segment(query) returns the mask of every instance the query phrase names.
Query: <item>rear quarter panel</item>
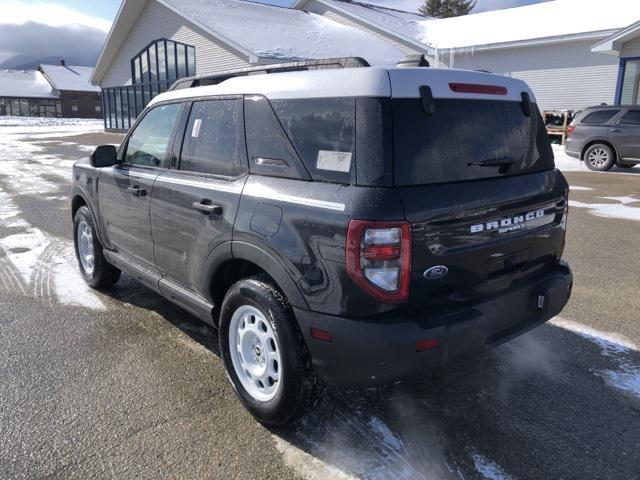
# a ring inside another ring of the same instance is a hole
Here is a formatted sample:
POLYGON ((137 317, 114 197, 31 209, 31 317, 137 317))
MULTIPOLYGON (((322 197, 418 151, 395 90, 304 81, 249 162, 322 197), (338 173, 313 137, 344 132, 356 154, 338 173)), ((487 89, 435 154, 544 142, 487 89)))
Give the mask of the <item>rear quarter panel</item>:
POLYGON ((377 302, 355 286, 345 271, 345 246, 347 227, 350 219, 403 220, 404 214, 397 190, 389 188, 359 187, 326 183, 264 177, 253 175, 247 181, 242 197, 234 230, 234 256, 237 256, 238 245, 243 243, 255 245, 277 260, 296 285, 311 310, 323 313, 356 317, 374 315, 400 308, 393 305, 377 302))

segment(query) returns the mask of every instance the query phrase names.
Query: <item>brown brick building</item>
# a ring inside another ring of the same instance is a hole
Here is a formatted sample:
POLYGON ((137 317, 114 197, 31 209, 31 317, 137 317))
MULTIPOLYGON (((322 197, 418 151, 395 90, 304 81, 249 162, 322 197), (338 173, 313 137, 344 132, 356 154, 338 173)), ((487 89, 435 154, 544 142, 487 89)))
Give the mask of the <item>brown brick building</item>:
POLYGON ((40 65, 37 70, 0 70, 0 116, 60 117, 75 118, 102 118, 102 106, 100 88, 90 85, 89 80, 93 71, 93 67, 68 66, 62 60, 60 65, 40 65))
POLYGON ((93 71, 93 67, 73 66, 67 66, 63 60, 59 65, 40 65, 38 69, 52 86, 53 90, 60 98, 62 105, 62 116, 72 118, 102 118, 102 105, 100 92, 100 88, 90 84, 89 81, 93 71))

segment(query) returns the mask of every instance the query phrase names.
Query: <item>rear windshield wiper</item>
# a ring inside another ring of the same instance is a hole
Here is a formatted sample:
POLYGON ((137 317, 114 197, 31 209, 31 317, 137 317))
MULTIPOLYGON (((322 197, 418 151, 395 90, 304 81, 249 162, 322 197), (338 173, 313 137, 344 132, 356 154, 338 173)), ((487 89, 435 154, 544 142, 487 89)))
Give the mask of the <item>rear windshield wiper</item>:
POLYGON ((466 165, 470 166, 491 167, 499 167, 499 173, 507 173, 510 168, 516 161, 514 158, 506 157, 498 157, 475 162, 471 162, 466 165))

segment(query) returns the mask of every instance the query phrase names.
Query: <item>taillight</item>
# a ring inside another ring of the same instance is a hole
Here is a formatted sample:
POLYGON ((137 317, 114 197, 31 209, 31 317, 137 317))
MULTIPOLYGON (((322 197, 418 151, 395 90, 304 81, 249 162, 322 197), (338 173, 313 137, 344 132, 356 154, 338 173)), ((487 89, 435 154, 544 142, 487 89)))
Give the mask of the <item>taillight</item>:
POLYGON ((567 137, 569 137, 574 131, 576 127, 572 124, 567 127, 567 137))
POLYGON ((348 274, 357 285, 372 296, 382 301, 392 303, 399 303, 407 301, 409 296, 410 268, 411 264, 411 230, 408 222, 376 222, 356 220, 351 220, 348 226, 346 250, 346 264, 348 274))

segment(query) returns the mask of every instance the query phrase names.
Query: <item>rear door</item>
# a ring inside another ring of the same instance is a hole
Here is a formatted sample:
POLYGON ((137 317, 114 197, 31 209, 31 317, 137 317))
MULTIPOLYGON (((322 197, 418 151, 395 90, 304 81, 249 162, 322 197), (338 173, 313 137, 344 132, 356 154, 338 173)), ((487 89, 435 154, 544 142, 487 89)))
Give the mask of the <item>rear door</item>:
POLYGON ((148 111, 135 127, 127 139, 123 153, 123 162, 113 167, 104 169, 100 172, 98 193, 100 218, 110 247, 135 259, 150 267, 155 267, 149 214, 150 210, 151 194, 155 180, 166 165, 168 149, 181 107, 178 103, 156 107, 148 111))
POLYGON ((614 133, 615 142, 618 152, 623 159, 635 159, 640 160, 640 109, 628 109, 623 115, 618 122, 612 129, 614 133))
MULTIPOLYGON (((567 185, 561 174, 554 169, 553 153, 536 105, 519 102, 520 91, 506 95, 507 89, 495 89, 495 100, 490 93, 476 99, 467 94, 459 98, 453 93, 446 98, 398 98, 392 100, 394 141, 394 165, 395 181, 403 201, 407 219, 412 225, 412 264, 411 305, 422 311, 473 303, 489 298, 550 269, 560 257, 563 246, 567 185)), ((483 87, 472 84, 469 89, 483 87)))
POLYGON ((246 157, 242 97, 214 99, 194 102, 189 113, 183 138, 174 145, 174 153, 178 161, 171 169, 158 177, 155 184, 151 206, 151 217, 156 263, 160 271, 176 283, 192 291, 198 291, 202 269, 208 256, 216 246, 231 240, 233 226, 248 168, 246 157))

